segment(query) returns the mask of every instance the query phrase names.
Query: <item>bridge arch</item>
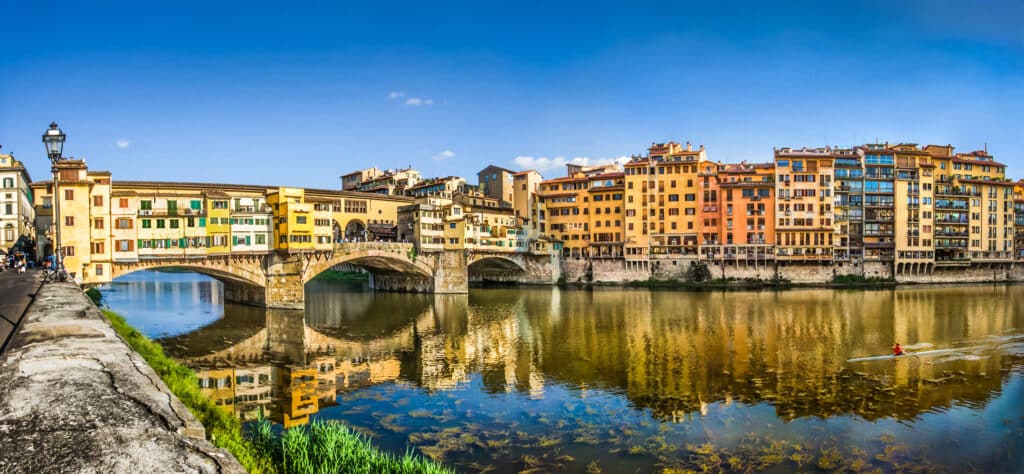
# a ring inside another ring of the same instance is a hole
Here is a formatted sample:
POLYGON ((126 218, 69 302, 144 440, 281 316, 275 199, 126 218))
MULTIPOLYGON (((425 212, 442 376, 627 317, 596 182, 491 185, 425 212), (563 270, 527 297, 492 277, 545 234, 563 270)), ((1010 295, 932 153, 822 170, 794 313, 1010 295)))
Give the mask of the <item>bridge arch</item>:
POLYGON ((191 259, 187 260, 163 259, 148 261, 144 260, 128 263, 113 263, 112 268, 112 278, 117 278, 137 271, 175 268, 187 270, 206 275, 216 279, 226 284, 240 284, 262 288, 266 286, 266 277, 263 267, 262 259, 258 258, 207 257, 203 259, 191 259))
POLYGON ((471 272, 475 269, 479 271, 484 270, 515 271, 521 271, 525 272, 526 270, 522 263, 516 259, 502 255, 473 255, 467 263, 471 272))
POLYGON ((303 272, 303 284, 307 283, 321 273, 339 264, 351 264, 365 268, 375 276, 392 275, 403 275, 422 280, 432 280, 434 273, 434 268, 428 260, 421 257, 417 258, 410 244, 371 243, 367 242, 343 244, 336 246, 335 252, 327 255, 317 254, 309 257, 303 272))

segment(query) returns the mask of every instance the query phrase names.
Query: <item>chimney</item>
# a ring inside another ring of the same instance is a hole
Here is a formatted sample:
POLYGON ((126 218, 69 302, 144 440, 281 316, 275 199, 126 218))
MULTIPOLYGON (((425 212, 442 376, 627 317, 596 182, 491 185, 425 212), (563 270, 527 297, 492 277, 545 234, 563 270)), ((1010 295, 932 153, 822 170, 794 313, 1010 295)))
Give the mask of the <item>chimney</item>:
POLYGON ((686 150, 688 151, 692 151, 692 146, 691 142, 687 141, 686 144, 686 150))

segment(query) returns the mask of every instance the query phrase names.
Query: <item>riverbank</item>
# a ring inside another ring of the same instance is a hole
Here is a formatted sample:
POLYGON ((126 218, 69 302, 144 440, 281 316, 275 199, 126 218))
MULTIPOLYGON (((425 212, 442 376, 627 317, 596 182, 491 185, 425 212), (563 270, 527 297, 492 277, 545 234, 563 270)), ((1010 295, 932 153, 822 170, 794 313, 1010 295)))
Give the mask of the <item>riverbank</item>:
POLYGON ((124 340, 145 359, 172 391, 198 419, 206 429, 212 443, 231 452, 249 473, 304 473, 323 470, 322 472, 341 472, 342 468, 355 472, 394 473, 450 473, 450 469, 410 453, 398 456, 383 452, 373 446, 370 441, 339 423, 315 423, 310 427, 295 427, 276 434, 267 421, 261 422, 247 437, 238 418, 220 408, 200 393, 198 380, 194 372, 165 355, 161 347, 133 328, 117 313, 104 310, 104 314, 124 340))
POLYGON ((206 441, 204 428, 137 353, 130 348, 74 283, 47 283, 40 288, 0 361, 0 442, 6 448, 0 452, 0 472, 216 472, 241 473, 245 470, 230 454, 206 441))

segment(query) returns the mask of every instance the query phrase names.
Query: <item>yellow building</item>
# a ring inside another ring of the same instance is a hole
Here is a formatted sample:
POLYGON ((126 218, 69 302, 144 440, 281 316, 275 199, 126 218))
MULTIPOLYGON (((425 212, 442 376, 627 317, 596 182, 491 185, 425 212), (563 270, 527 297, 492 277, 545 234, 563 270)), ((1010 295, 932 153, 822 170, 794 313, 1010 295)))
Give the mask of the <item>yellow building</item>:
POLYGON ((1014 237, 1015 261, 1024 261, 1024 179, 1014 183, 1014 214, 1015 218, 1014 227, 1014 237))
POLYGON ((69 159, 58 162, 58 188, 59 222, 52 223, 52 208, 54 201, 52 181, 35 182, 31 185, 37 214, 43 215, 41 246, 46 254, 55 240, 55 226, 60 225, 61 244, 64 266, 69 274, 82 283, 101 283, 110 281, 111 243, 106 228, 109 221, 110 173, 103 171, 88 171, 84 160, 69 159))
POLYGON ((920 273, 930 270, 934 263, 934 248, 933 244, 934 224, 934 181, 933 177, 934 167, 929 153, 920 149, 914 144, 901 144, 893 146, 895 159, 895 185, 894 189, 895 217, 895 251, 894 255, 895 269, 897 273, 920 273))
POLYGON ((516 216, 528 222, 531 228, 534 223, 530 221, 532 202, 534 194, 537 192, 539 183, 543 180, 542 174, 534 170, 526 170, 513 174, 512 197, 512 205, 516 216))
POLYGON ((314 225, 312 205, 304 202, 304 189, 282 187, 268 193, 267 202, 272 206, 275 220, 274 231, 275 249, 283 251, 314 251, 314 225))

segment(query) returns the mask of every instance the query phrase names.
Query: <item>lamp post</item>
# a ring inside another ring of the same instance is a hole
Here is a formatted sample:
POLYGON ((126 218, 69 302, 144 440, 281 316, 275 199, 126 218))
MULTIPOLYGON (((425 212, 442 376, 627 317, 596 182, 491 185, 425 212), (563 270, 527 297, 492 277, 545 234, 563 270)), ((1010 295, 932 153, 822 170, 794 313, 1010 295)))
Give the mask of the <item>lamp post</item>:
POLYGON ((45 145, 48 157, 51 162, 51 171, 53 175, 53 221, 55 228, 55 246, 54 250, 56 270, 62 268, 63 263, 60 233, 60 221, 58 185, 59 178, 57 164, 62 158, 62 149, 66 136, 54 121, 52 122, 42 136, 42 141, 45 145))

